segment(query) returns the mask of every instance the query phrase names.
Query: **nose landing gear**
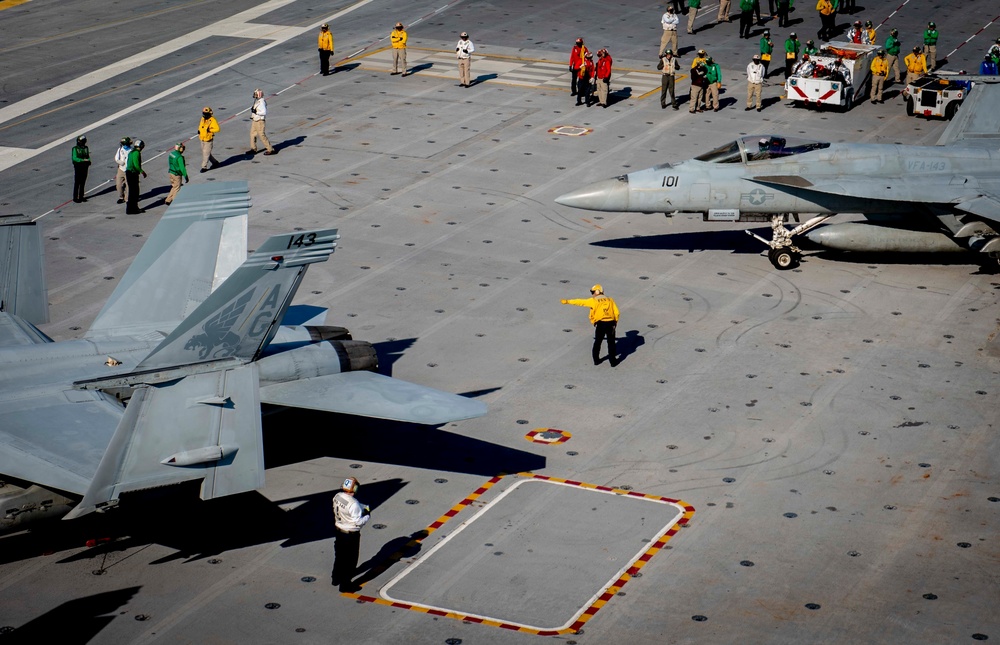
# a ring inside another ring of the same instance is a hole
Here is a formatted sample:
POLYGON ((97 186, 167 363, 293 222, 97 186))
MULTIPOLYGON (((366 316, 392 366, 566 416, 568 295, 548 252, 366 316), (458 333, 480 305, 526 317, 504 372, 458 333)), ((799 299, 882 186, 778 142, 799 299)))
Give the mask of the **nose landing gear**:
MULTIPOLYGON (((768 240, 748 230, 747 233, 769 247, 768 259, 777 270, 787 270, 796 268, 800 264, 802 252, 793 242, 793 237, 809 231, 818 226, 834 215, 832 214, 818 215, 791 229, 786 228, 784 224, 784 215, 778 214, 771 216, 772 239, 768 240)), ((797 221, 797 214, 794 215, 797 221)))
POLYGON ((768 258, 774 267, 780 270, 786 270, 795 268, 800 264, 801 254, 797 252, 794 248, 786 246, 776 249, 770 249, 768 252, 768 258))

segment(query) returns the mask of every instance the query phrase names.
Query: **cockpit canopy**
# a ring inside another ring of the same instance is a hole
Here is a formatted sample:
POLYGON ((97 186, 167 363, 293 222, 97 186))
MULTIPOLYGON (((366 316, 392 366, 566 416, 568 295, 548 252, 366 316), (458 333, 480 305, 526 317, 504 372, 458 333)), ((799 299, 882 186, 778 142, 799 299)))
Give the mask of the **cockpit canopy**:
POLYGON ((750 135, 726 144, 695 158, 699 161, 711 163, 745 163, 780 158, 829 147, 830 143, 773 135, 750 135))

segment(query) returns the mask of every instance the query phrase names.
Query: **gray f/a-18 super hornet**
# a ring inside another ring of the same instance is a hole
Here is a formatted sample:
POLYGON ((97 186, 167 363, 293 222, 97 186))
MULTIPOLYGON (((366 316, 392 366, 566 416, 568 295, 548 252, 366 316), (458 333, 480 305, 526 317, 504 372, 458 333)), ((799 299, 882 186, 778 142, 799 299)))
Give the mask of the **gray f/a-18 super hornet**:
POLYGON ((53 343, 25 317, 43 320, 47 314, 44 289, 33 279, 40 263, 25 250, 39 251, 40 239, 33 223, 15 223, 0 227, 0 296, 4 297, 0 323, 0 532, 19 529, 35 520, 63 516, 69 519, 118 505, 120 494, 201 479, 201 498, 208 499, 258 489, 264 481, 260 404, 264 403, 435 425, 486 414, 484 403, 377 374, 377 356, 370 343, 353 340, 343 327, 281 325, 309 264, 328 260, 339 236, 335 228, 273 236, 247 257, 247 217, 250 201, 246 182, 220 182, 186 187, 164 215, 88 331, 80 339, 53 343))
POLYGON ((793 244, 793 238, 804 233, 809 240, 826 248, 849 251, 944 252, 972 250, 1000 258, 1000 110, 1000 84, 979 84, 935 146, 828 143, 772 135, 744 137, 690 160, 664 164, 600 182, 556 198, 556 203, 589 210, 654 213, 701 212, 707 221, 771 221, 773 234, 771 241, 749 232, 770 247, 769 259, 779 270, 797 266, 802 251, 793 244), (815 228, 837 213, 863 213, 870 223, 845 223, 815 228), (784 222, 803 213, 816 215, 790 230, 784 222))

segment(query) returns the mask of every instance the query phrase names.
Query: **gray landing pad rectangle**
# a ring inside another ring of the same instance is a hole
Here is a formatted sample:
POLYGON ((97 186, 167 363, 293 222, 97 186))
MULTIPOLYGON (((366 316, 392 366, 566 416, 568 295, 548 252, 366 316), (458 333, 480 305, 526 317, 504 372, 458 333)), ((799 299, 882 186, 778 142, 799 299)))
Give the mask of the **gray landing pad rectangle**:
POLYGON ((530 479, 517 482, 453 531, 380 590, 380 595, 387 600, 501 621, 539 630, 563 629, 569 626, 593 601, 684 514, 681 506, 651 498, 629 496, 556 482, 530 479))

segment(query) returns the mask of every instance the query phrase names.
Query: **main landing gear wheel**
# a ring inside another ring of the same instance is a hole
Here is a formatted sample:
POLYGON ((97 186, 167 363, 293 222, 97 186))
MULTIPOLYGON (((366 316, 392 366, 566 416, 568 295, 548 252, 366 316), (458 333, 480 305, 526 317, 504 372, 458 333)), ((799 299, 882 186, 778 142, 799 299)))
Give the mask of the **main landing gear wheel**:
POLYGON ((768 253, 768 257, 773 266, 779 270, 787 270, 796 268, 799 264, 800 256, 789 247, 782 247, 777 249, 771 249, 768 253))

